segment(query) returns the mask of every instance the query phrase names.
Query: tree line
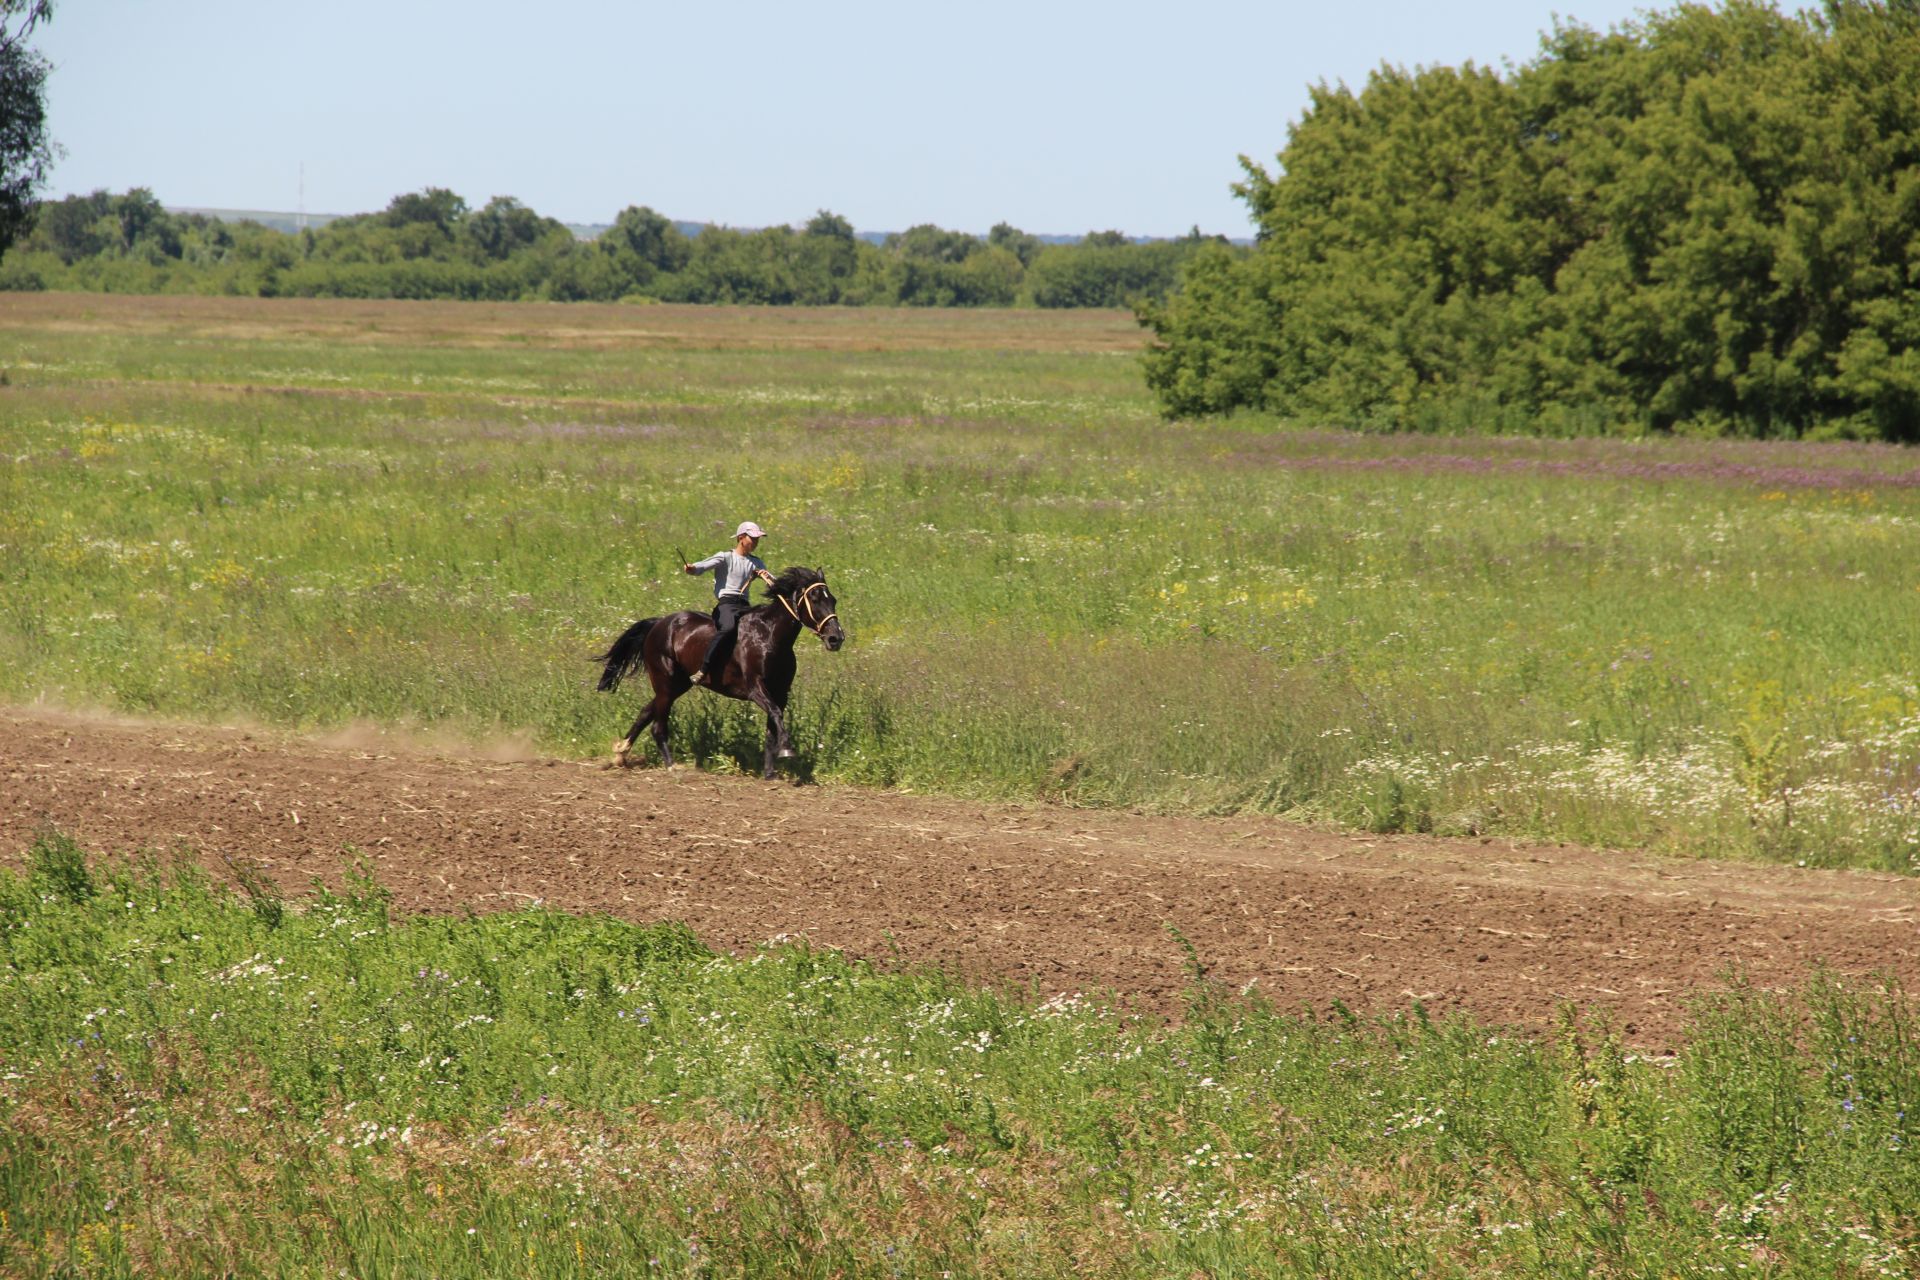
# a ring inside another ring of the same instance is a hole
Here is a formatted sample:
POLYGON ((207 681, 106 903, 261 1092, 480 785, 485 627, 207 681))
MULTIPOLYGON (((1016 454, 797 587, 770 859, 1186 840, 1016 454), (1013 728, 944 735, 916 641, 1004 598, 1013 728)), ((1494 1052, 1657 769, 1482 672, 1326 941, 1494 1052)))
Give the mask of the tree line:
POLYGON ((1184 261, 1204 245, 1233 255, 1224 239, 1200 236, 1137 243, 1117 231, 1096 232, 1075 243, 1054 245, 1003 223, 984 238, 923 224, 874 243, 858 236, 846 218, 823 210, 803 226, 742 230, 710 226, 690 235, 649 207, 628 207, 598 238, 582 242, 566 226, 509 197, 496 197, 476 210, 451 190, 432 188, 395 197, 384 210, 289 233, 263 225, 168 211, 147 188, 40 202, 30 230, 0 260, 0 288, 309 297, 587 301, 642 300, 789 305, 1120 307, 1168 296, 1184 261))
POLYGON ((1784 14, 1768 4, 1736 0, 1717 9, 1686 3, 1602 34, 1578 25, 1556 26, 1533 61, 1503 73, 1475 66, 1377 70, 1360 91, 1320 85, 1272 171, 1245 160, 1244 198, 1260 229, 1253 253, 1236 256, 1203 247, 1187 265, 1184 289, 1141 309, 1156 336, 1147 375, 1170 415, 1217 413, 1245 407, 1339 423, 1399 428, 1564 433, 1657 431, 1920 440, 1920 0, 1828 0, 1819 11, 1784 14))

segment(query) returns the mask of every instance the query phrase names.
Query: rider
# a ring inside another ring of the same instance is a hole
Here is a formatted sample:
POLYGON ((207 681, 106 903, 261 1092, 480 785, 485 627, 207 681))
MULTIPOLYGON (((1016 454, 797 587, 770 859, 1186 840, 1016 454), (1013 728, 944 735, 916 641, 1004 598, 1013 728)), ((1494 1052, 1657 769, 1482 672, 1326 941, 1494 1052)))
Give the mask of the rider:
POLYGON ((757 577, 771 587, 775 581, 763 562, 752 553, 765 534, 758 524, 749 520, 738 525, 733 550, 720 552, 696 563, 683 564, 683 571, 690 575, 713 569, 716 604, 713 615, 717 631, 709 645, 699 670, 691 678, 694 684, 711 685, 723 654, 730 651, 739 619, 749 606, 747 592, 751 580, 757 577))

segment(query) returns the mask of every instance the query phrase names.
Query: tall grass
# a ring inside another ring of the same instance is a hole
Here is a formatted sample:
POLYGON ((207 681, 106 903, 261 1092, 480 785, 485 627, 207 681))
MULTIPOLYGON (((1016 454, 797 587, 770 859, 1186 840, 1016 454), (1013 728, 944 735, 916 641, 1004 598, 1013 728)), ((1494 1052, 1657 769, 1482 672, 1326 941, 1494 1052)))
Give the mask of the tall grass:
POLYGON ((1457 1019, 1313 1017, 1221 991, 1196 974, 1186 1018, 1174 1027, 1127 1017, 1098 999, 1031 1000, 965 988, 935 974, 882 974, 832 953, 774 941, 746 959, 715 957, 681 927, 568 916, 541 908, 478 918, 395 918, 378 883, 350 875, 342 889, 284 902, 239 868, 237 892, 182 867, 96 862, 53 832, 0 881, 0 1269, 7 1275, 1020 1275, 1908 1275, 1920 1260, 1919 1048, 1904 997, 1819 982, 1791 998, 1737 986, 1700 1004, 1679 1058, 1645 1059, 1569 1014, 1555 1037, 1537 1042, 1457 1019))
MULTIPOLYGON (((1387 830, 1531 834, 1716 855, 1913 870, 1920 855, 1920 489, 1912 456, 1886 448, 1660 441, 1509 441, 1316 434, 1265 421, 1167 425, 1154 416, 1116 320, 872 316, 767 317, 750 312, 295 306, 117 301, 101 315, 24 311, 0 322, 14 352, 0 409, 0 696, 312 728, 368 719, 471 731, 526 730, 555 752, 598 752, 631 720, 632 705, 589 693, 585 659, 635 616, 705 603, 675 558, 713 550, 749 515, 772 529, 764 555, 826 568, 854 644, 831 658, 805 640, 795 712, 811 776, 920 789, 1193 812, 1269 811, 1387 830)), ((682 702, 675 731, 705 765, 751 767, 760 733, 746 708, 702 696, 682 702)))

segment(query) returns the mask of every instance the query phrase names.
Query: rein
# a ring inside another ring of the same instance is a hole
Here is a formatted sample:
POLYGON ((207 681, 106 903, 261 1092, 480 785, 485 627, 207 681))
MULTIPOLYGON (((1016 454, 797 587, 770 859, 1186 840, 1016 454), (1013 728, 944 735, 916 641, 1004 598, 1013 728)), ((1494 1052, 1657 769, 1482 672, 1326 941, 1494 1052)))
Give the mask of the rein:
POLYGON ((808 617, 803 619, 784 595, 775 595, 775 599, 779 601, 795 619, 824 638, 824 626, 838 616, 834 613, 830 613, 824 618, 816 622, 812 620, 815 610, 808 597, 813 590, 823 588, 825 582, 816 582, 809 585, 799 593, 799 598, 807 607, 808 617))

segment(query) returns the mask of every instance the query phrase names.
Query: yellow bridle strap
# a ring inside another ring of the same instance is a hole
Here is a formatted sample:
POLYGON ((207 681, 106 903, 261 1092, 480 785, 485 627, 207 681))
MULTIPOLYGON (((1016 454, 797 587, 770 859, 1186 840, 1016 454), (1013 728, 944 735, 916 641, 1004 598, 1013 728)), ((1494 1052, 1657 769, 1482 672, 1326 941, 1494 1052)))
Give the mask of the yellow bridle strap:
POLYGON ((807 626, 817 634, 822 634, 825 625, 837 617, 837 613, 830 613, 823 619, 816 622, 812 621, 814 610, 808 598, 813 590, 825 587, 824 582, 816 582, 803 589, 800 595, 801 601, 807 604, 808 618, 803 620, 785 596, 775 596, 796 620, 807 626))

